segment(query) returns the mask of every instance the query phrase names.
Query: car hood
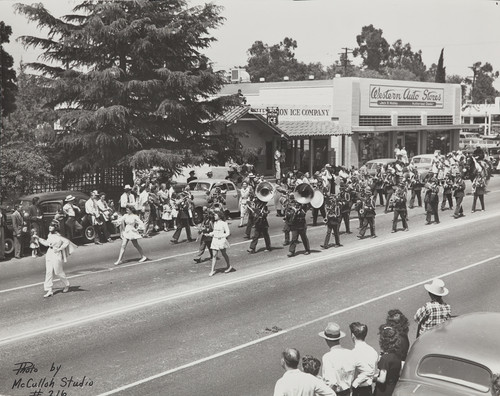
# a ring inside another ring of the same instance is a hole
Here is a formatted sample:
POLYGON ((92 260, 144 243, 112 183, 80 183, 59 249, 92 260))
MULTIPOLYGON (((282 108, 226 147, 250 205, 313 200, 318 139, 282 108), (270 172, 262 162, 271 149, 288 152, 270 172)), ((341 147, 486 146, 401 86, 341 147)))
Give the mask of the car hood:
POLYGON ((419 383, 415 382, 405 381, 401 381, 397 384, 392 396, 461 396, 472 395, 477 394, 471 391, 465 392, 460 392, 455 389, 448 389, 419 383))

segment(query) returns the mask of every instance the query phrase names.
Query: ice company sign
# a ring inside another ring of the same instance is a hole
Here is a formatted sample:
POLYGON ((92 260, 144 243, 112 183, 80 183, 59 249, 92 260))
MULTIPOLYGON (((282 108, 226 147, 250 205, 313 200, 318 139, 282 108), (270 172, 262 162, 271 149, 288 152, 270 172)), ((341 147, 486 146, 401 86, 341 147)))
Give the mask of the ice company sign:
POLYGON ((302 105, 277 105, 273 107, 262 105, 254 105, 250 111, 251 113, 260 114, 264 116, 269 116, 270 110, 277 113, 280 121, 330 121, 332 116, 331 105, 316 105, 312 106, 302 105))
POLYGON ((369 107, 410 107, 443 108, 444 104, 444 88, 422 88, 398 86, 381 85, 371 84, 369 91, 369 107))

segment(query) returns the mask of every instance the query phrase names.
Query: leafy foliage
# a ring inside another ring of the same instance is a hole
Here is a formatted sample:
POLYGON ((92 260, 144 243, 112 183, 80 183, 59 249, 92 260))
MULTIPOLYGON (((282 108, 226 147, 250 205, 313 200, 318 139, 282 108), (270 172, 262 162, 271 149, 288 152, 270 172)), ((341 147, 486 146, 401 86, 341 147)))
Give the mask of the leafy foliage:
POLYGON ((248 51, 249 57, 246 69, 250 76, 252 82, 258 82, 262 78, 269 82, 276 81, 282 81, 286 75, 291 81, 306 80, 311 74, 317 79, 323 79, 328 76, 320 62, 307 64, 297 61, 294 51, 297 47, 297 41, 286 36, 279 44, 275 44, 271 46, 260 41, 256 41, 248 51))
MULTIPOLYGON (((486 103, 484 102, 494 103, 496 97, 500 95, 500 93, 494 88, 493 83, 499 76, 499 72, 493 70, 493 66, 487 62, 483 65, 480 61, 474 63, 472 68, 475 76, 475 81, 472 81, 471 98, 474 103, 486 103)), ((470 84, 470 80, 465 81, 470 84)))
POLYGON ((363 66, 371 70, 379 71, 382 67, 386 66, 389 59, 389 45, 385 38, 381 37, 383 33, 382 29, 377 29, 371 24, 362 28, 361 34, 356 36, 356 40, 359 46, 353 50, 353 56, 360 56, 363 60, 363 66))
POLYGON ((33 63, 29 65, 52 79, 50 105, 57 110, 64 133, 60 134, 57 144, 67 162, 66 171, 102 168, 117 165, 149 167, 156 166, 175 168, 188 161, 190 157, 203 158, 208 150, 219 150, 221 147, 211 147, 210 133, 213 119, 236 101, 233 97, 211 99, 220 89, 224 83, 223 75, 213 71, 209 65, 209 59, 201 53, 215 40, 207 33, 222 23, 223 18, 219 16, 220 8, 213 4, 188 8, 184 0, 154 1, 141 0, 112 2, 96 2, 88 0, 75 7, 74 13, 58 19, 51 15, 41 4, 16 6, 18 11, 49 30, 47 38, 25 36, 21 38, 25 45, 44 49, 42 59, 48 63, 33 63))
POLYGON ((3 21, 0 21, 0 95, 0 105, 1 115, 5 117, 16 109, 15 100, 15 95, 17 91, 16 80, 16 73, 13 68, 14 62, 12 56, 3 49, 3 44, 9 42, 9 38, 12 33, 12 28, 4 23, 3 21))

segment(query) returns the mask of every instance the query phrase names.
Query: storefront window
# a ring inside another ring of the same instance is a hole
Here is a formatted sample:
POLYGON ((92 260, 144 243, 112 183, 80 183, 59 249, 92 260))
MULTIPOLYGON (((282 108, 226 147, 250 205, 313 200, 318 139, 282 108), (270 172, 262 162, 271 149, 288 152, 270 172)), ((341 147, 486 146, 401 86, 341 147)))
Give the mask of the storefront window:
POLYGON ((404 138, 402 147, 406 147, 405 148, 409 159, 415 155, 419 154, 418 151, 418 132, 405 132, 404 134, 404 138))
POLYGON ((388 155, 389 133, 375 133, 377 134, 360 133, 359 136, 358 154, 359 162, 359 166, 361 166, 368 161, 374 159, 391 157, 388 155))
POLYGON ((328 163, 328 139, 319 139, 313 141, 314 152, 314 156, 313 171, 314 172, 321 170, 324 166, 324 165, 328 163))
POLYGON ((310 154, 309 139, 301 139, 299 144, 299 150, 300 148, 299 154, 300 154, 298 158, 299 160, 299 170, 302 172, 307 172, 309 171, 310 161, 310 154))
POLYGON ((436 150, 440 150, 441 154, 445 154, 451 151, 450 132, 448 131, 427 131, 427 148, 426 153, 430 154, 434 153, 436 150))

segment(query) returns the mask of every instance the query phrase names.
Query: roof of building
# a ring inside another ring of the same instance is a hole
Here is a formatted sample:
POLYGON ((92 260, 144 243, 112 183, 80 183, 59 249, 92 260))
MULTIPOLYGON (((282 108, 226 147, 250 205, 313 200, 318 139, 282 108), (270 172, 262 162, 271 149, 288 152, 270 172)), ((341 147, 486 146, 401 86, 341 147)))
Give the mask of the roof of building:
POLYGON ((237 120, 244 116, 250 111, 251 107, 249 106, 233 106, 227 110, 221 115, 216 118, 217 121, 222 121, 228 124, 232 123, 237 120))
POLYGON ((286 88, 291 87, 295 88, 300 87, 314 87, 333 86, 333 80, 315 80, 293 81, 269 82, 248 83, 226 84, 217 95, 221 96, 237 94, 239 89, 244 96, 253 95, 259 95, 261 89, 276 88, 286 88))

